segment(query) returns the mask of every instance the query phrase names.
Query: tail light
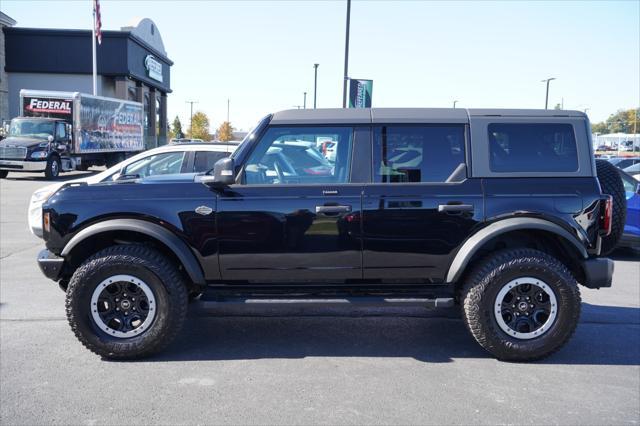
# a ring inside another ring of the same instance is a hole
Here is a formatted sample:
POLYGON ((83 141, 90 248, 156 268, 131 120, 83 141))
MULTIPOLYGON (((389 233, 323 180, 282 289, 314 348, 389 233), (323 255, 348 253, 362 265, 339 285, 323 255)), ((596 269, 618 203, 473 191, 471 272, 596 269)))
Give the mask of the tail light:
POLYGON ((606 197, 604 200, 603 207, 601 208, 600 221, 600 234, 603 236, 608 236, 611 232, 612 225, 613 205, 613 201, 611 195, 606 195, 606 197))

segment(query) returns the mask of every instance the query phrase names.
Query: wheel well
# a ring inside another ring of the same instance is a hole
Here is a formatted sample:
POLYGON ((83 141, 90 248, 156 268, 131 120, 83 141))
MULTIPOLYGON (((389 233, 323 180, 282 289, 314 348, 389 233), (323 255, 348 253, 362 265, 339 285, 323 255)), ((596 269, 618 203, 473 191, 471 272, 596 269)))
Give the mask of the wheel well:
POLYGON ((66 257, 65 267, 62 278, 64 280, 69 280, 77 268, 91 256, 101 250, 111 246, 127 244, 141 244, 151 247, 160 252, 174 263, 188 284, 190 290, 198 286, 191 281, 191 279, 184 266, 180 260, 168 246, 157 239, 143 233, 131 231, 114 231, 106 231, 91 236, 83 240, 75 246, 66 257))
POLYGON ((458 288, 465 281, 464 276, 471 272, 481 260, 493 252, 504 249, 529 248, 541 251, 554 257, 564 264, 574 276, 578 282, 584 282, 585 276, 580 261, 581 256, 577 249, 563 237, 553 232, 535 229, 536 230, 520 230, 510 231, 496 236, 484 243, 473 255, 467 265, 465 273, 463 277, 456 285, 458 288))

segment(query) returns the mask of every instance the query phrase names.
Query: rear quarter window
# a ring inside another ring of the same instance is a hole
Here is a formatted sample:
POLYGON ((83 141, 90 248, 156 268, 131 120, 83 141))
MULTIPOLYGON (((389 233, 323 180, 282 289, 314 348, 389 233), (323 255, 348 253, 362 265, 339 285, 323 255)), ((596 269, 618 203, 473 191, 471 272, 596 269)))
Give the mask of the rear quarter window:
POLYGON ((511 123, 494 123, 488 125, 489 151, 490 169, 494 172, 573 172, 578 170, 578 158, 575 133, 572 124, 540 123, 531 124, 511 123))

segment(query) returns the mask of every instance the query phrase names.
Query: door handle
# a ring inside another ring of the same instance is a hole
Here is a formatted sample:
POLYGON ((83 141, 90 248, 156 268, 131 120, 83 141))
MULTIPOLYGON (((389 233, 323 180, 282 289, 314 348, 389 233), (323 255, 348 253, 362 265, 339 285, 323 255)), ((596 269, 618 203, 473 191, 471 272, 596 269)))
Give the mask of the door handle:
POLYGON ((442 204, 438 206, 438 212, 456 213, 461 212, 467 212, 475 210, 473 205, 465 204, 442 204))
POLYGON ((328 206, 315 206, 316 214, 335 215, 341 213, 346 213, 351 212, 352 208, 350 205, 332 205, 328 206))

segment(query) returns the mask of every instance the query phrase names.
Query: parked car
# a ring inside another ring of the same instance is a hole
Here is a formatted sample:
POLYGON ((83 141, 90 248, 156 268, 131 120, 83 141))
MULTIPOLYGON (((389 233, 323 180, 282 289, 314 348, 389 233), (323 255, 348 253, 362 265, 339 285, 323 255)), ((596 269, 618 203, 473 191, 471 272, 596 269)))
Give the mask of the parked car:
POLYGON ((634 178, 623 170, 618 170, 622 179, 625 191, 627 202, 627 216, 622 237, 618 245, 622 247, 628 247, 640 251, 640 181, 634 178))
POLYGON ((265 118, 231 156, 217 161, 211 174, 152 176, 132 181, 110 180, 91 185, 64 185, 43 204, 43 235, 46 246, 37 259, 43 273, 66 291, 66 316, 77 338, 92 352, 111 359, 141 358, 161 350, 179 333, 187 315, 188 295, 202 293, 202 298, 218 302, 328 302, 340 300, 446 307, 459 305, 468 331, 482 347, 499 359, 521 361, 543 358, 563 347, 579 323, 581 304, 579 287, 602 288, 611 287, 614 261, 602 257, 616 246, 623 230, 625 210, 624 188, 617 169, 605 160, 594 163, 587 115, 578 111, 563 111, 562 118, 546 110, 471 110, 459 109, 317 109, 281 111, 265 118), (335 163, 324 173, 308 173, 297 161, 320 155, 315 142, 330 133, 337 144, 335 163), (293 170, 285 170, 275 156, 286 160, 293 170))
POLYGON ((624 169, 627 167, 640 163, 640 157, 613 157, 607 159, 610 163, 614 165, 618 168, 620 169, 624 169))
POLYGON ((178 145, 174 146, 170 145, 148 150, 132 157, 100 173, 88 177, 76 179, 63 183, 55 183, 36 190, 31 197, 28 210, 28 219, 30 231, 38 237, 42 237, 42 204, 53 194, 64 185, 84 183, 91 184, 116 180, 131 180, 143 178, 148 176, 181 173, 202 173, 212 169, 214 164, 220 159, 229 156, 237 148, 235 145, 223 146, 216 144, 201 143, 201 144, 178 145))

